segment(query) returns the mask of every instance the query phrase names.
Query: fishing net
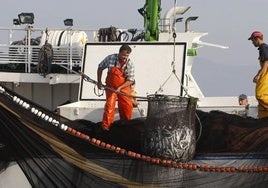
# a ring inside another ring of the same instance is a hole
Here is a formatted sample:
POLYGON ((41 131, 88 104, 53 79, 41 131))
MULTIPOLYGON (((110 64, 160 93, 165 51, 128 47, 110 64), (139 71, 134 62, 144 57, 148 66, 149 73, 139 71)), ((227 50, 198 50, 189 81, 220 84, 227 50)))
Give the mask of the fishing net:
MULTIPOLYGON (((145 118, 134 119, 127 122, 116 121, 108 132, 100 132, 100 124, 84 120, 71 121, 40 106, 9 90, 1 85, 0 91, 0 184, 5 187, 4 181, 6 177, 5 173, 13 162, 19 165, 31 187, 68 187, 72 188, 79 187, 205 187, 213 186, 218 187, 223 186, 228 187, 267 187, 268 179, 268 157, 267 153, 268 139, 268 119, 259 120, 243 118, 221 112, 214 112, 208 113, 196 111, 202 125, 196 120, 196 133, 201 137, 197 140, 194 158, 187 162, 152 156, 145 153, 142 148, 142 136, 146 131, 145 127, 151 127, 145 118)), ((10 178, 16 180, 20 178, 14 171, 10 178)), ((187 99, 182 99, 182 107, 186 107, 187 99)))

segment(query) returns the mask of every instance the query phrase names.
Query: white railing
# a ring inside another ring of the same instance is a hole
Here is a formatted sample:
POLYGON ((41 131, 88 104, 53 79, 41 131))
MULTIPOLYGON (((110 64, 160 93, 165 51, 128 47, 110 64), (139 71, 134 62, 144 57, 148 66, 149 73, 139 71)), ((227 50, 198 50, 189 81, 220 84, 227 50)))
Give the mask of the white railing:
MULTIPOLYGON (((84 47, 86 42, 106 42, 143 41, 145 36, 145 31, 142 29, 121 29, 113 27, 105 27, 93 30, 83 29, 74 29, 70 27, 66 29, 37 29, 29 26, 15 26, 12 28, 0 28, 0 72, 15 72, 36 73, 39 59, 39 53, 41 48, 47 40, 53 47, 52 70, 53 72, 53 65, 65 66, 71 69, 74 67, 81 67, 84 47), (102 31, 104 35, 100 35, 101 31, 102 31), (114 31, 117 33, 110 33, 114 31), (109 39, 114 39, 110 41, 109 39)), ((160 24, 159 26, 161 30, 164 26, 160 24)), ((71 71, 66 73, 72 73, 71 71)))
POLYGON ((39 53, 41 48, 44 44, 46 40, 51 44, 53 48, 53 52, 52 65, 63 65, 71 69, 74 67, 80 67, 82 64, 82 60, 84 44, 88 41, 88 36, 93 36, 90 41, 95 41, 94 37, 97 31, 89 30, 87 32, 78 30, 66 29, 62 29, 48 30, 48 35, 45 33, 46 29, 34 29, 28 26, 25 28, 0 28, 0 72, 18 72, 33 73, 37 72, 37 68, 39 60, 39 53))

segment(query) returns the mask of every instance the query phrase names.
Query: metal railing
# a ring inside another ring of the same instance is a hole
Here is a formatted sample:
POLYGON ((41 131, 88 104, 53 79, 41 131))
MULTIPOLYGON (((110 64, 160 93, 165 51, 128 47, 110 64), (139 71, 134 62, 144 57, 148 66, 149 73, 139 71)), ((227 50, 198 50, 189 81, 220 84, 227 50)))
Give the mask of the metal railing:
MULTIPOLYGON (((18 72, 33 73, 37 72, 37 67, 39 60, 39 56, 40 50, 44 43, 46 39, 45 34, 45 29, 34 29, 30 27, 24 28, 0 28, 0 71, 11 72, 18 72), (2 41, 6 41, 3 44, 2 41)), ((65 37, 69 39, 64 39, 59 36, 53 38, 59 40, 64 40, 64 44, 52 44, 53 52, 52 65, 64 65, 70 69, 74 67, 81 67, 82 63, 82 58, 83 54, 84 44, 88 39, 86 38, 83 43, 78 45, 72 41, 72 35, 75 31, 70 29, 68 30, 60 30, 58 29, 54 31, 62 31, 60 32, 68 31, 65 37)), ((95 35, 93 30, 88 30, 88 34, 95 35)))
MULTIPOLYGON (((30 25, 24 26, 15 26, 12 28, 0 28, 0 72, 13 72, 36 73, 39 60, 39 53, 41 48, 44 44, 46 39, 49 38, 48 42, 53 46, 53 52, 52 65, 57 66, 57 65, 62 66, 63 65, 71 69, 74 67, 81 67, 84 47, 85 42, 109 42, 108 40, 103 41, 100 39, 110 36, 99 36, 100 29, 109 30, 113 27, 101 28, 93 30, 83 29, 74 29, 70 27, 63 29, 42 29, 34 28, 30 25), (84 38, 80 40, 77 39, 77 32, 83 32, 84 38), (47 36, 46 31, 51 33, 47 36)), ((119 41, 133 41, 144 40, 145 33, 143 29, 122 29, 116 28, 116 33, 111 33, 116 35, 114 42, 119 41)), ((165 28, 171 29, 169 21, 159 20, 159 27, 161 32, 165 28), (163 25, 164 23, 168 25, 163 25)))

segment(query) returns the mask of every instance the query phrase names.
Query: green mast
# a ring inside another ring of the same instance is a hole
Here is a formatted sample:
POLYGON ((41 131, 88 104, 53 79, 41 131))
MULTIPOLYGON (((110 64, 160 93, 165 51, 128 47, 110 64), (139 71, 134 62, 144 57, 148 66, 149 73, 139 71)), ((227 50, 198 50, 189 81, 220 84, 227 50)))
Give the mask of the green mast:
POLYGON ((146 0, 146 2, 143 8, 144 12, 143 11, 144 22, 145 32, 146 30, 145 36, 145 40, 148 41, 158 41, 159 37, 159 31, 158 22, 160 17, 161 7, 161 0, 146 0))

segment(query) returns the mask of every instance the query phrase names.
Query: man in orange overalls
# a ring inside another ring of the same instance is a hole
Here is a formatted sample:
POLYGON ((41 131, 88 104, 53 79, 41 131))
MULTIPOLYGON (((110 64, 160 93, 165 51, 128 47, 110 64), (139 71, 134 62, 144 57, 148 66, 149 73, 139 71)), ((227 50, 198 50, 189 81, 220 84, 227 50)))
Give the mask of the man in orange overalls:
POLYGON ((109 130, 114 119, 116 100, 118 100, 118 106, 120 118, 122 120, 130 120, 132 116, 133 107, 132 100, 131 94, 132 90, 131 91, 131 86, 134 82, 134 66, 132 62, 129 58, 131 52, 131 48, 125 44, 120 47, 119 53, 109 55, 100 63, 98 67, 97 74, 98 88, 101 89, 103 85, 101 79, 102 81, 102 73, 104 69, 108 68, 108 71, 106 79, 106 86, 113 90, 106 89, 106 102, 103 115, 102 128, 105 130, 109 130), (127 95, 119 94, 123 93, 127 95))

